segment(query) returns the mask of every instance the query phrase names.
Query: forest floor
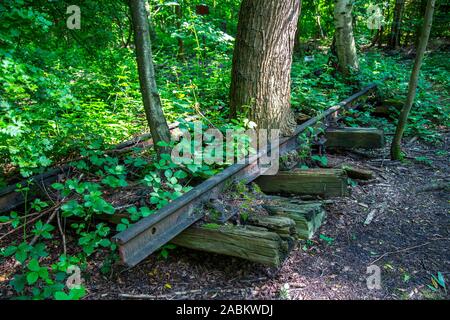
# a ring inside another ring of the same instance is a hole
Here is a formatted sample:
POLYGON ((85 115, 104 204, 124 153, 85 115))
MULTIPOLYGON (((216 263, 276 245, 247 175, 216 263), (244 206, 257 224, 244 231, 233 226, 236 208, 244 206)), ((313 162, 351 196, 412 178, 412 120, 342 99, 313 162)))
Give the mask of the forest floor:
MULTIPOLYGON (((440 272, 449 283, 450 276, 450 199, 448 191, 441 190, 418 192, 421 188, 450 177, 449 157, 450 153, 450 133, 445 133, 443 145, 436 147, 417 141, 406 143, 404 150, 408 154, 404 162, 390 162, 388 148, 371 152, 341 152, 328 154, 329 163, 336 166, 344 162, 363 167, 374 171, 377 178, 354 186, 350 197, 334 199, 327 208, 328 216, 325 223, 311 241, 304 241, 293 251, 280 269, 276 270, 239 259, 178 248, 170 251, 166 260, 156 253, 132 269, 114 269, 113 274, 103 275, 98 270, 105 256, 96 252, 89 262, 88 269, 83 275, 88 295, 83 299, 122 299, 139 297, 151 299, 283 299, 287 298, 296 299, 450 299, 450 295, 442 288, 431 290, 432 278, 440 272), (370 264, 378 266, 381 271, 381 289, 369 290, 367 286, 367 268, 370 264), (370 212, 375 216, 369 225, 364 224, 370 212)), ((12 259, 0 266, 0 299, 13 295, 6 278, 1 278, 15 268, 12 259)))
POLYGON ((177 248, 171 251, 167 260, 154 255, 134 268, 117 272, 109 278, 96 274, 86 281, 88 292, 86 299, 122 299, 140 295, 149 299, 280 299, 289 297, 293 299, 450 299, 450 295, 442 288, 433 291, 427 286, 432 284, 432 276, 440 272, 446 280, 450 279, 450 215, 449 194, 444 191, 416 192, 421 188, 450 176, 449 156, 450 148, 450 134, 444 135, 444 144, 438 148, 415 141, 405 147, 407 157, 405 162, 389 162, 388 149, 371 153, 349 153, 329 155, 329 162, 334 163, 345 162, 372 168, 378 177, 374 180, 354 186, 350 197, 337 199, 328 208, 327 220, 313 240, 302 242, 278 271, 238 259, 177 248), (381 268, 381 289, 369 290, 367 286, 367 268, 370 264, 381 268), (369 225, 364 224, 368 214, 374 211, 373 221, 369 225))

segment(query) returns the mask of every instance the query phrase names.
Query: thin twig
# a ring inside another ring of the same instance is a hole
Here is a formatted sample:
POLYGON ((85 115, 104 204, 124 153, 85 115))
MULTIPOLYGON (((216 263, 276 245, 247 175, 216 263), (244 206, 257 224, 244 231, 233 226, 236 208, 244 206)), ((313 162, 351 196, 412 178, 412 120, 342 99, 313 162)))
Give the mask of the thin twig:
POLYGON ((119 294, 120 297, 127 299, 158 299, 156 298, 165 299, 175 296, 183 296, 191 294, 196 294, 200 293, 200 294, 223 293, 236 293, 248 291, 250 289, 208 289, 206 290, 196 289, 194 290, 174 292, 170 294, 156 295, 150 295, 140 294, 136 295, 130 294, 119 294))
POLYGON ((66 241, 65 234, 62 227, 61 222, 59 210, 57 210, 57 220, 58 226, 61 236, 63 244, 64 255, 68 254, 67 253, 66 241))
POLYGON ((387 252, 383 254, 369 264, 369 265, 373 265, 374 264, 383 258, 389 255, 394 254, 405 252, 412 250, 429 245, 430 244, 435 241, 442 240, 450 240, 450 238, 438 237, 439 238, 431 239, 427 242, 422 244, 406 248, 395 251, 387 252))
MULTIPOLYGON (((43 214, 45 212, 34 212, 34 213, 26 215, 25 215, 18 217, 19 220, 24 219, 25 219, 36 216, 37 215, 43 214)), ((0 223, 0 227, 1 226, 7 225, 12 223, 15 219, 12 219, 12 220, 2 223, 0 223)))
MULTIPOLYGON (((51 223, 59 211, 60 208, 63 203, 65 203, 66 199, 67 198, 63 198, 61 202, 58 203, 58 205, 54 206, 54 208, 53 212, 47 220, 45 224, 47 224, 51 223)), ((29 245, 32 246, 35 244, 39 237, 39 235, 35 235, 29 245)), ((81 174, 80 178, 81 180, 81 176, 82 176, 81 174)))
MULTIPOLYGON (((37 213, 37 216, 23 224, 13 229, 7 233, 1 236, 0 239, 1 240, 10 235, 21 229, 27 225, 35 221, 43 216, 49 212, 53 210, 59 206, 60 205, 56 205, 54 206, 41 212, 37 213)), ((30 216, 29 214, 28 216, 30 216)))

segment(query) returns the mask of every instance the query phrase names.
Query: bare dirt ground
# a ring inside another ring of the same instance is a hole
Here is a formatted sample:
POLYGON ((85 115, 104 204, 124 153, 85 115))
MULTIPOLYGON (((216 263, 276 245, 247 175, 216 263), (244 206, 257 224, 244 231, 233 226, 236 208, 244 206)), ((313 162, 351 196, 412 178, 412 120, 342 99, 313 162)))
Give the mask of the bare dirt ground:
POLYGON ((338 199, 328 207, 328 218, 312 241, 303 241, 279 270, 270 269, 238 259, 181 249, 171 251, 168 259, 152 256, 133 269, 117 271, 110 279, 96 274, 87 281, 88 294, 87 299, 119 299, 132 298, 159 299, 386 299, 449 299, 450 295, 442 288, 433 291, 427 286, 432 284, 432 276, 440 272, 449 283, 450 276, 450 211, 448 190, 420 191, 423 187, 450 177, 449 158, 450 135, 446 134, 443 146, 436 148, 417 142, 409 143, 406 148, 407 160, 403 163, 380 159, 388 159, 388 149, 363 156, 358 153, 335 154, 329 156, 331 163, 350 162, 373 170, 378 177, 374 180, 354 186, 350 197, 338 199), (367 286, 367 268, 371 265, 379 266, 381 273, 381 289, 369 290, 367 286), (372 223, 364 225, 370 212, 373 217, 372 223))

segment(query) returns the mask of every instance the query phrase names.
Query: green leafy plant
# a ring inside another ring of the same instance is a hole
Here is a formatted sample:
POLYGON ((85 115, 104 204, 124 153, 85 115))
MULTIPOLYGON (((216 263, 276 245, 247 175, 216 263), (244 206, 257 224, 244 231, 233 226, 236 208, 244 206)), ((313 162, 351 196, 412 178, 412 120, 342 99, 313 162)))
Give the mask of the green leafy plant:
POLYGON ((332 245, 334 243, 335 239, 327 236, 323 234, 320 234, 319 238, 324 241, 329 245, 332 245))
POLYGON ((437 276, 433 275, 431 277, 431 285, 429 284, 428 283, 427 287, 434 292, 436 292, 440 289, 443 289, 447 295, 447 290, 445 278, 441 272, 439 272, 438 271, 437 276))
POLYGON ((311 159, 318 162, 320 165, 326 167, 328 164, 328 158, 324 155, 322 156, 318 155, 314 155, 310 157, 312 158, 311 159))

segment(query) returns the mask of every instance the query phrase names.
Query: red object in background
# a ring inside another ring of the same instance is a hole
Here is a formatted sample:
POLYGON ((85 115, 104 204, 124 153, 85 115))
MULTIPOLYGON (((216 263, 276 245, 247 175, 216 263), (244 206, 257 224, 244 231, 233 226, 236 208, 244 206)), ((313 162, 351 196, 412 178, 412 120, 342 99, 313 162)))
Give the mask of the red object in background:
POLYGON ((196 13, 200 15, 208 15, 210 13, 209 8, 209 6, 205 5, 197 5, 196 8, 196 13))

